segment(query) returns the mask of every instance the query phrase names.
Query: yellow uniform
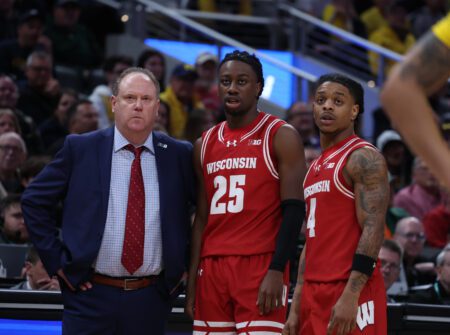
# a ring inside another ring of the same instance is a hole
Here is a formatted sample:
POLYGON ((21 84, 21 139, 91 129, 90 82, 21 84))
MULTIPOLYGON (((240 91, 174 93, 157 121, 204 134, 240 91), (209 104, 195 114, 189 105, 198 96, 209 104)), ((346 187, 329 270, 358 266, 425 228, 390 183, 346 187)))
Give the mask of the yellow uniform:
POLYGON ((450 48, 450 13, 448 13, 446 17, 441 20, 432 27, 432 30, 436 37, 440 40, 450 48))

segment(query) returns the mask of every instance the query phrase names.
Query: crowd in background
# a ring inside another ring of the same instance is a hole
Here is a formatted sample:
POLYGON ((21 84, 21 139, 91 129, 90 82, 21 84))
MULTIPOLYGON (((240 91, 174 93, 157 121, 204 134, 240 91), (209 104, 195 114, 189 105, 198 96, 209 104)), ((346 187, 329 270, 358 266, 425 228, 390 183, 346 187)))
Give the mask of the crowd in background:
MULTIPOLYGON (((0 190, 2 224, 0 228, 0 244, 27 244, 29 239, 20 209, 20 193, 59 150, 68 134, 80 134, 111 126, 113 118, 110 99, 113 84, 122 71, 134 65, 149 69, 157 78, 161 87, 159 115, 155 129, 177 138, 193 142, 206 130, 224 119, 217 90, 217 69, 220 59, 209 53, 199 54, 194 65, 179 64, 168 73, 165 56, 156 50, 146 49, 135 60, 125 55, 104 55, 105 36, 109 33, 122 32, 118 13, 112 12, 110 23, 101 29, 93 17, 100 10, 90 1, 59 0, 53 1, 1 1, 0 8, 0 190)), ((374 113, 373 142, 383 154, 387 162, 391 187, 391 205, 386 215, 385 242, 379 254, 388 294, 393 301, 410 301, 450 304, 450 194, 439 187, 439 182, 420 159, 411 154, 398 133, 393 129, 383 111, 380 107, 374 113), (420 285, 428 285, 419 290, 415 289, 420 285)), ((344 29, 401 54, 406 52, 424 32, 447 13, 447 1, 439 0, 413 1, 378 0, 368 1, 331 0, 327 1, 299 1, 299 7, 340 28, 344 29)), ((311 102, 296 101, 286 112, 286 121, 296 128, 304 141, 307 164, 320 155, 319 137, 314 122, 311 102)), ((58 289, 57 282, 47 276, 35 252, 32 248, 27 256, 23 272, 25 281, 15 288, 58 289)), ((446 137, 450 139, 450 105, 445 86, 439 93, 430 99, 446 137)), ((197 1, 198 10, 213 11, 223 8, 221 1, 211 2, 197 1)), ((253 11, 251 1, 234 2, 237 13, 249 14, 253 11)), ((368 63, 373 72, 378 72, 377 56, 369 53, 368 63)), ((387 74, 393 64, 388 63, 384 70, 387 74)), ((304 241, 299 236, 299 246, 304 241)))

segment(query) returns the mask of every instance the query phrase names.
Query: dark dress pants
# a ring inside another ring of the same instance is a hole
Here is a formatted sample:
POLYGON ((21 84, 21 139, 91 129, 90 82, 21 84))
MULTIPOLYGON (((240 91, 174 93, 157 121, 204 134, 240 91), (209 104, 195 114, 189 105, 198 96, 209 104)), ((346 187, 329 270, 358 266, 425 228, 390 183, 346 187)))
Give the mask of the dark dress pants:
POLYGON ((141 289, 126 291, 122 289, 110 286, 98 284, 94 284, 91 290, 73 292, 66 288, 62 291, 64 305, 63 320, 63 335, 155 335, 164 334, 166 324, 170 311, 170 304, 167 298, 163 298, 156 285, 151 285, 141 289))

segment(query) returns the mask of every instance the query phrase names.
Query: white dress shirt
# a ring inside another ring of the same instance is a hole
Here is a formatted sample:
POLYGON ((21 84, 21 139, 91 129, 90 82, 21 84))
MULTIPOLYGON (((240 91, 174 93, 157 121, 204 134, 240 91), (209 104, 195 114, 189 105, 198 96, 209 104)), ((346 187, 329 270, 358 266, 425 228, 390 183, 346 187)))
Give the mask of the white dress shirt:
MULTIPOLYGON (((122 250, 125 232, 125 226, 131 167, 134 157, 133 153, 124 148, 129 143, 115 126, 114 133, 114 142, 112 156, 111 177, 106 224, 99 253, 94 264, 95 271, 102 274, 115 277, 126 277, 130 275, 121 262, 122 250)), ((145 149, 141 155, 141 166, 145 191, 145 231, 143 264, 132 276, 138 277, 159 274, 163 267, 159 191, 159 187, 152 133, 150 134, 144 144, 145 149)))

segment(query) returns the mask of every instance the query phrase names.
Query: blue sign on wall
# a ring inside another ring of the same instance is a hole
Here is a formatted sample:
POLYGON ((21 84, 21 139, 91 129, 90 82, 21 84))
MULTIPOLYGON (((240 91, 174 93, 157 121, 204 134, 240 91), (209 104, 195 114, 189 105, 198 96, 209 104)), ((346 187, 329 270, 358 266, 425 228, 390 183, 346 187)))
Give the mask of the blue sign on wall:
MULTIPOLYGON (((288 71, 282 69, 266 61, 261 60, 265 81, 265 86, 262 97, 284 108, 288 108, 291 104, 293 100, 293 91, 295 88, 295 76, 288 71)), ((208 44, 152 39, 148 39, 144 41, 148 46, 158 50, 185 63, 194 64, 197 56, 203 52, 209 52, 217 56, 222 59, 225 54, 236 49, 228 46, 222 48, 219 55, 219 46, 208 44)), ((294 65, 294 57, 292 53, 288 52, 264 50, 259 51, 286 64, 294 65)))

